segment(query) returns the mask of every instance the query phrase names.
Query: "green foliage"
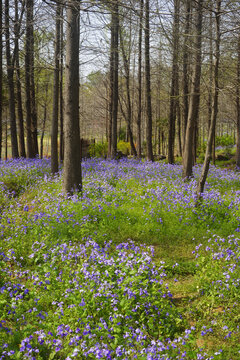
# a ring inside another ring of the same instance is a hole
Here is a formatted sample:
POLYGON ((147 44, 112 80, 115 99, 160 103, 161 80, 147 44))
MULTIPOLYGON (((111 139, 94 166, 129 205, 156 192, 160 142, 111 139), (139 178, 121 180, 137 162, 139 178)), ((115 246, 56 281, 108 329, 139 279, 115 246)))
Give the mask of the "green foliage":
POLYGON ((234 138, 232 136, 228 135, 223 135, 225 136, 217 136, 216 139, 216 146, 229 147, 233 146, 235 142, 234 143, 234 138))
POLYGON ((91 157, 105 157, 107 156, 108 148, 108 143, 106 142, 102 142, 104 143, 94 143, 90 144, 89 149, 89 153, 91 157))
POLYGON ((131 143, 127 142, 120 140, 117 145, 117 149, 123 153, 125 155, 129 155, 131 147, 130 148, 130 144, 131 143))
POLYGON ((126 127, 121 127, 119 130, 118 137, 120 141, 125 141, 126 137, 126 127))

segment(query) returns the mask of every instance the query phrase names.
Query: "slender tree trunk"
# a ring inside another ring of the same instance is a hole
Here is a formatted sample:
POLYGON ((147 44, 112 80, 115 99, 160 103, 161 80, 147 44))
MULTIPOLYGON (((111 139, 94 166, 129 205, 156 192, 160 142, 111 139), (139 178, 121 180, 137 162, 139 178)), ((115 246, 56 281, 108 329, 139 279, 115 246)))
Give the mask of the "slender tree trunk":
POLYGON ((181 129, 181 111, 179 101, 177 98, 176 113, 178 128, 178 144, 179 150, 179 154, 182 158, 182 146, 181 129))
MULTIPOLYGON (((20 156, 25 158, 26 156, 25 144, 24 131, 24 124, 23 111, 22 100, 21 79, 20 69, 19 58, 19 47, 18 40, 20 36, 20 23, 18 13, 18 0, 15 0, 15 22, 14 26, 15 44, 15 48, 16 70, 16 74, 17 96, 17 104, 18 122, 18 126, 19 148, 19 154, 20 156)), ((24 10, 24 6, 22 9, 22 16, 24 11, 24 10)))
POLYGON ((137 154, 138 158, 141 158, 142 153, 141 146, 142 148, 141 141, 141 136, 142 136, 141 132, 142 112, 142 43, 143 23, 143 12, 144 4, 143 0, 140 0, 140 7, 139 22, 138 53, 138 104, 137 125, 137 154))
POLYGON ((31 69, 31 33, 31 23, 32 19, 31 12, 31 1, 33 0, 26 0, 26 27, 25 60, 25 80, 26 102, 26 124, 27 146, 27 157, 30 158, 34 158, 35 156, 34 146, 32 134, 32 117, 31 94, 31 79, 30 75, 31 69))
POLYGON ((14 82, 14 66, 10 51, 10 42, 9 19, 9 0, 5 0, 5 24, 6 46, 6 51, 7 73, 8 88, 9 100, 9 109, 10 123, 11 137, 12 157, 15 158, 19 157, 18 147, 17 134, 16 120, 15 109, 15 105, 14 82))
POLYGON ((147 159, 151 161, 153 161, 152 137, 152 114, 151 93, 151 85, 150 64, 150 33, 149 12, 149 0, 145 0, 145 71, 146 91, 147 113, 146 126, 146 130, 147 152, 147 159))
POLYGON ((59 106, 59 73, 60 67, 59 69, 60 46, 60 17, 61 13, 60 8, 61 5, 58 2, 56 10, 56 18, 55 41, 55 65, 54 74, 53 97, 53 108, 52 117, 51 140, 51 170, 52 174, 57 173, 58 171, 58 128, 59 106))
POLYGON ((31 108, 32 114, 31 112, 32 130, 32 135, 34 152, 34 156, 37 156, 39 152, 38 151, 38 144, 37 123, 37 110, 36 103, 35 90, 34 59, 34 26, 33 28, 34 21, 33 14, 34 4, 34 0, 27 0, 29 3, 29 24, 30 46, 30 86, 31 100, 30 98, 31 104, 31 108))
POLYGON ((60 72, 59 97, 60 125, 60 146, 59 157, 60 163, 63 161, 64 157, 64 143, 63 124, 63 109, 64 105, 63 92, 63 69, 64 65, 63 60, 63 46, 64 48, 63 39, 63 5, 60 4, 60 72))
POLYGON ((192 78, 191 93, 189 106, 187 126, 185 140, 184 152, 183 161, 183 173, 182 175, 184 179, 189 179, 192 175, 193 159, 193 142, 195 127, 198 117, 200 97, 200 89, 201 69, 202 35, 202 20, 203 4, 203 0, 199 0, 196 6, 197 7, 196 12, 197 19, 196 26, 196 30, 194 56, 194 66, 192 78))
POLYGON ((8 119, 7 121, 8 114, 6 114, 6 118, 5 129, 5 160, 9 159, 8 158, 8 119))
POLYGON ((45 129, 47 117, 47 105, 48 89, 48 81, 46 84, 45 92, 45 96, 44 111, 43 118, 42 129, 40 143, 40 156, 41 160, 43 158, 44 142, 45 129))
POLYGON ((221 5, 221 0, 216 0, 215 20, 216 28, 215 52, 214 75, 214 87, 213 104, 213 108, 210 127, 209 132, 207 145, 204 162, 200 178, 198 182, 197 191, 197 199, 200 199, 204 190, 204 187, 206 180, 209 168, 214 137, 218 110, 219 81, 218 79, 219 75, 220 49, 220 27, 221 5))
POLYGON ((184 147, 186 132, 188 116, 189 104, 189 41, 190 29, 191 7, 191 0, 187 0, 185 1, 186 7, 186 14, 185 27, 184 34, 183 55, 183 147, 184 147))
POLYGON ((80 1, 74 0, 67 0, 67 28, 66 51, 65 91, 65 100, 64 133, 64 158, 63 181, 63 191, 66 193, 71 193, 76 190, 81 192, 82 188, 81 157, 80 130, 79 125, 79 39, 80 27, 79 25, 80 1))
POLYGON ((135 157, 137 156, 137 152, 135 146, 133 136, 131 125, 132 121, 132 108, 130 90, 130 55, 129 53, 129 58, 127 58, 122 37, 122 34, 120 30, 120 43, 123 59, 125 74, 126 85, 127 99, 127 114, 126 118, 128 133, 132 152, 135 157))
POLYGON ((237 68, 236 87, 236 105, 237 123, 237 140, 236 159, 236 166, 239 171, 240 169, 240 32, 239 32, 238 36, 238 40, 237 57, 238 55, 237 62, 237 68))
POLYGON ((2 0, 0 0, 0 161, 2 158, 2 142, 3 124, 2 116, 3 110, 3 102, 2 89, 3 82, 2 63, 2 35, 3 31, 2 16, 2 0))
POLYGON ((117 152, 117 130, 118 108, 118 78, 119 56, 119 51, 118 47, 119 41, 119 0, 113 0, 112 5, 112 34, 113 38, 112 47, 111 52, 112 50, 112 62, 113 60, 112 69, 113 72, 112 77, 111 95, 112 107, 112 136, 111 153, 111 157, 115 159, 117 152))
POLYGON ((172 72, 171 88, 170 101, 170 109, 169 122, 168 145, 168 162, 173 165, 174 162, 175 133, 177 110, 177 103, 179 100, 179 66, 178 62, 179 44, 179 20, 180 0, 174 0, 174 12, 173 35, 173 49, 172 72))

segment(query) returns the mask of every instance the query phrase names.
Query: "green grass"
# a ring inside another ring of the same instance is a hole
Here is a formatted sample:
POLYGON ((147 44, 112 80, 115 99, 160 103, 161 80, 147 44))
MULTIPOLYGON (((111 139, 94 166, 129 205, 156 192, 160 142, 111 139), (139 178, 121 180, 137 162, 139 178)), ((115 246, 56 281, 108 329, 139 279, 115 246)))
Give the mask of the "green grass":
MULTIPOLYGON (((225 237, 232 234, 237 237, 236 229, 239 225, 240 211, 236 204, 232 204, 236 190, 240 189, 240 183, 238 177, 231 182, 216 175, 209 176, 207 189, 209 193, 214 190, 214 196, 206 198, 199 207, 183 206, 180 199, 191 190, 184 190, 181 196, 177 196, 185 184, 174 183, 173 178, 150 179, 150 184, 145 180, 133 178, 123 179, 115 175, 105 179, 97 178, 94 167, 84 179, 84 190, 83 197, 77 196, 73 199, 67 199, 61 195, 61 179, 38 182, 37 187, 33 188, 22 171, 16 177, 11 176, 2 182, 20 190, 8 200, 7 208, 3 206, 3 212, 1 221, 2 241, 1 247, 4 252, 14 248, 16 261, 21 262, 23 268, 39 271, 45 266, 42 255, 57 244, 68 243, 77 244, 86 242, 90 238, 102 246, 107 241, 117 244, 131 240, 136 244, 145 244, 155 246, 154 262, 159 265, 163 260, 167 276, 164 281, 168 286, 173 295, 173 303, 178 311, 182 313, 186 325, 196 327, 194 345, 195 349, 204 347, 206 351, 217 352, 220 347, 224 354, 214 358, 225 360, 237 360, 239 356, 239 287, 230 286, 230 290, 220 288, 225 297, 219 297, 219 288, 211 286, 212 281, 223 280, 223 266, 231 266, 232 259, 225 263, 213 261, 210 253, 204 252, 210 238, 225 237), (43 249, 33 258, 29 257, 36 245, 44 242, 43 249), (199 253, 199 264, 193 252, 198 243, 202 243, 199 253), (202 336, 205 327, 213 329, 202 336)), ((50 299, 45 297, 40 307, 51 309, 50 299)), ((131 173, 131 168, 126 166, 123 170, 125 174, 131 173)), ((10 266, 17 268, 14 260, 10 266)), ((51 288, 52 293, 57 289, 51 288)), ((238 268, 235 273, 239 274, 238 268)))

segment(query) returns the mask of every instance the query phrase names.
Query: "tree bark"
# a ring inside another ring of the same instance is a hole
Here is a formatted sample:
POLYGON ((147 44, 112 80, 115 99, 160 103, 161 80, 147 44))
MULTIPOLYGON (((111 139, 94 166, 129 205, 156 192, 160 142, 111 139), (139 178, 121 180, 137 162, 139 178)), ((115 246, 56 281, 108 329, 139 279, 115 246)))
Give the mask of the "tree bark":
MULTIPOLYGON (((25 143, 24 132, 24 120, 23 115, 22 96, 21 75, 20 71, 19 54, 19 45, 18 41, 20 36, 20 28, 21 18, 19 22, 18 9, 18 0, 15 0, 15 21, 14 28, 15 44, 15 48, 14 53, 15 51, 16 67, 16 74, 17 96, 17 105, 18 123, 18 127, 19 149, 19 153, 20 157, 26 157, 25 143)), ((24 5, 23 3, 22 14, 23 16, 24 9, 24 5)))
POLYGON ((119 56, 119 17, 119 4, 118 0, 113 0, 112 5, 112 36, 113 38, 111 43, 112 47, 111 49, 112 65, 112 78, 111 91, 112 113, 112 128, 111 149, 111 157, 115 159, 117 152, 117 130, 118 108, 118 78, 119 56))
POLYGON ((10 123, 11 137, 12 157, 15 158, 19 157, 18 145, 17 136, 16 117, 15 110, 15 105, 14 82, 14 70, 13 57, 11 56, 10 47, 10 42, 9 19, 9 0, 5 0, 5 25, 6 47, 6 51, 7 73, 8 90, 9 98, 9 109, 10 123))
POLYGON ((141 141, 141 136, 142 136, 141 132, 142 112, 142 43, 143 23, 143 12, 144 4, 143 0, 140 0, 140 7, 139 22, 138 53, 138 104, 137 125, 137 154, 138 158, 141 158, 142 153, 141 152, 141 146, 142 148, 141 141))
POLYGON ((219 76, 220 49, 220 41, 221 37, 220 30, 221 3, 221 0, 216 0, 215 20, 216 28, 215 51, 214 76, 214 84, 213 105, 213 109, 212 113, 208 139, 204 162, 200 178, 199 179, 197 189, 197 199, 199 200, 202 196, 203 190, 204 192, 204 187, 208 173, 211 156, 212 149, 215 131, 218 109, 219 82, 218 78, 219 76))
POLYGON ((64 128, 64 158, 63 181, 63 191, 70 194, 74 191, 82 191, 81 158, 80 130, 79 125, 79 31, 79 25, 80 1, 74 0, 69 0, 67 3, 67 28, 66 51, 65 91, 65 101, 64 128))
POLYGON ((168 145, 168 162, 172 165, 174 162, 174 156, 175 134, 176 123, 177 109, 177 104, 179 100, 179 66, 178 62, 179 44, 179 20, 180 0, 174 0, 174 12, 173 35, 173 49, 172 72, 171 88, 170 101, 170 109, 169 122, 168 145))
POLYGON ((59 69, 60 46, 60 8, 61 4, 57 3, 56 12, 56 17, 55 40, 55 63, 54 74, 53 97, 53 109, 52 116, 51 139, 51 173, 53 174, 58 172, 58 128, 59 106, 59 73, 60 67, 59 69))
POLYGON ((33 14, 34 4, 34 0, 27 0, 28 3, 29 1, 29 24, 30 46, 30 54, 29 52, 30 58, 30 86, 31 100, 30 98, 31 104, 31 109, 32 133, 34 156, 35 157, 39 154, 38 149, 38 140, 37 119, 37 109, 36 105, 35 86, 34 64, 34 21, 33 14))
POLYGON ((47 117, 47 106, 48 88, 48 81, 46 82, 45 93, 45 100, 44 107, 43 118, 42 129, 40 141, 40 157, 41 159, 43 158, 44 142, 45 129, 47 117))
POLYGON ((237 139, 236 158, 236 167, 239 171, 240 169, 240 33, 239 31, 238 37, 237 56, 237 68, 236 87, 236 106, 237 124, 237 139))
POLYGON ((183 55, 183 149, 184 147, 188 117, 189 103, 189 43, 190 29, 191 7, 191 0, 187 0, 185 1, 186 7, 186 14, 185 27, 184 34, 183 55))
POLYGON ((149 11, 149 0, 145 0, 145 70, 146 92, 147 112, 146 127, 146 131, 147 153, 147 158, 149 161, 153 161, 152 137, 152 114, 151 93, 151 85, 150 64, 150 32, 149 11))
POLYGON ((192 170, 194 158, 193 150, 194 138, 195 125, 197 121, 198 117, 200 97, 200 86, 201 72, 202 34, 202 22, 203 4, 203 0, 199 0, 196 6, 196 14, 197 18, 196 25, 195 46, 194 53, 194 66, 192 78, 191 91, 186 132, 185 141, 183 161, 183 171, 182 175, 183 179, 187 179, 192 177, 192 170))
POLYGON ((0 0, 0 161, 2 158, 2 142, 3 124, 2 118, 3 108, 3 98, 2 94, 3 82, 2 61, 2 35, 3 31, 2 16, 3 9, 2 4, 2 0, 0 0))
POLYGON ((32 117, 31 88, 31 67, 32 69, 31 60, 31 56, 32 46, 31 42, 32 32, 31 28, 32 16, 31 12, 32 6, 32 0, 26 0, 26 27, 25 60, 25 80, 26 102, 26 124, 27 146, 27 158, 34 158, 36 154, 35 154, 32 130, 32 117))
POLYGON ((59 90, 60 94, 59 97, 60 125, 60 145, 59 158, 60 164, 64 159, 64 143, 63 124, 63 110, 64 106, 63 91, 63 70, 64 66, 63 57, 63 50, 64 46, 63 39, 63 6, 64 5, 60 4, 60 79, 59 90))
POLYGON ((132 121, 132 108, 130 90, 130 55, 129 53, 129 58, 127 58, 122 37, 122 34, 120 30, 120 43, 123 59, 124 68, 125 72, 126 87, 127 99, 127 113, 126 118, 128 133, 132 152, 135 157, 137 156, 137 153, 134 142, 132 129, 131 125, 132 121))

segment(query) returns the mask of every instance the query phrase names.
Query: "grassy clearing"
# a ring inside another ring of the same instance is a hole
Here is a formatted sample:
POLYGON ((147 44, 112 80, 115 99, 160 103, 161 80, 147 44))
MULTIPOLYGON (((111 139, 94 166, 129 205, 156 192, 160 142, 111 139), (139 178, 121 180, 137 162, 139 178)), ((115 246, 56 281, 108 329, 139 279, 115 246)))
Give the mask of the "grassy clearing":
POLYGON ((92 159, 83 163, 84 194, 67 198, 61 194, 61 175, 51 178, 49 174, 49 164, 47 160, 9 162, 1 164, 1 225, 0 336, 3 358, 70 359, 74 357, 90 359, 215 359, 234 360, 239 358, 239 246, 238 233, 240 229, 240 176, 234 172, 211 167, 204 197, 200 207, 195 208, 195 189, 201 166, 196 166, 194 173, 195 177, 189 184, 181 181, 181 166, 125 160, 116 162, 92 159))

